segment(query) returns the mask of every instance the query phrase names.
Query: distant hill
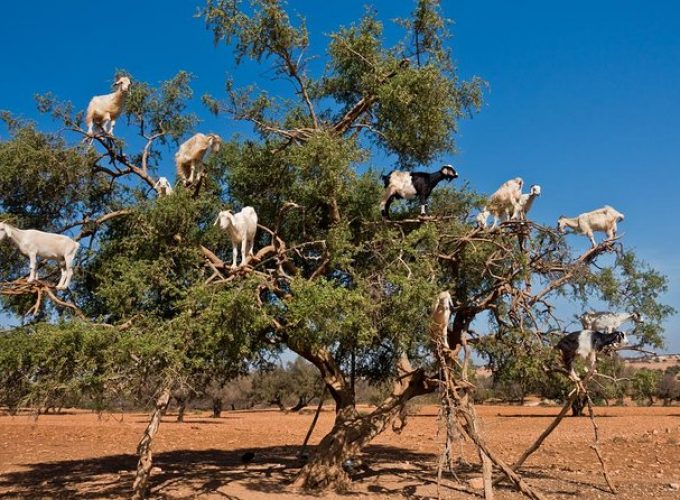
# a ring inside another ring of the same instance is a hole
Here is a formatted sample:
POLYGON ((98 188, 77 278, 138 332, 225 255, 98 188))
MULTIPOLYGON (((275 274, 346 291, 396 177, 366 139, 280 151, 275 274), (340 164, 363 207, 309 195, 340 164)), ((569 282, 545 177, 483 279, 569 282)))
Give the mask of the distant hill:
POLYGON ((644 368, 656 370, 665 370, 666 368, 680 364, 680 354, 664 354, 662 355, 646 355, 637 357, 623 358, 623 361, 630 366, 639 369, 644 368))

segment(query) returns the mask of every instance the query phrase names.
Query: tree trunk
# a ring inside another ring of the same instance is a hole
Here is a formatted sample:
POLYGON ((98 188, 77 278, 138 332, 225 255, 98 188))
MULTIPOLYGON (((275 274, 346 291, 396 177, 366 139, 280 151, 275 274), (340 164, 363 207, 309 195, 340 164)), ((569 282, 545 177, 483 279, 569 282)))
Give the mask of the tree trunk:
POLYGON ((304 408, 308 405, 308 401, 306 396, 300 396, 298 401, 294 406, 290 408, 289 412, 297 412, 304 408))
POLYGON ((217 397, 213 397, 212 404, 213 415, 211 416, 214 418, 220 418, 223 407, 223 402, 221 398, 217 397))
POLYGON ((392 394, 377 408, 370 415, 359 416, 352 404, 342 406, 337 413, 334 427, 319 443, 311 460, 301 470, 293 486, 309 489, 328 489, 345 490, 349 483, 349 477, 342 466, 345 461, 355 456, 378 435, 384 431, 397 416, 404 411, 404 407, 412 397, 432 392, 436 389, 436 385, 429 384, 422 370, 413 370, 404 356, 400 362, 400 371, 403 375, 397 378, 392 394))
POLYGON ((433 392, 437 387, 436 383, 431 383, 422 369, 414 370, 405 354, 396 362, 399 375, 395 380, 392 394, 369 415, 359 416, 354 405, 354 396, 345 376, 330 351, 292 339, 283 333, 283 338, 289 348, 315 365, 319 370, 329 392, 336 404, 336 416, 334 426, 317 447, 312 459, 303 467, 292 486, 308 489, 326 489, 333 488, 341 490, 348 484, 349 477, 342 467, 343 462, 359 453, 373 438, 385 430, 392 420, 400 414, 405 404, 411 399, 416 396, 433 392))
POLYGON ((286 409, 282 401, 281 395, 277 395, 277 396, 271 399, 270 401, 270 405, 275 405, 280 409, 278 410, 286 412, 286 409))
POLYGON ((587 400, 584 395, 580 394, 574 400, 571 405, 572 412, 572 416, 576 417, 583 416, 583 411, 587 404, 587 400))
POLYGON ((335 426, 322 440, 317 447, 311 460, 301 471, 293 485, 307 489, 334 489, 340 491, 346 490, 350 480, 342 465, 346 460, 354 457, 376 436, 381 433, 399 412, 400 407, 397 407, 396 411, 378 412, 378 410, 367 416, 360 417, 354 412, 352 417, 337 416, 335 426))
POLYGON ((175 420, 179 423, 183 423, 186 409, 188 403, 188 399, 186 398, 176 398, 178 403, 178 411, 177 420, 175 420))
POLYGON ((138 446, 137 451, 139 458, 135 480, 133 486, 133 500, 139 500, 148 498, 148 482, 152 465, 152 458, 151 445, 160 425, 162 416, 165 414, 170 400, 171 393, 170 386, 165 386, 162 389, 156 401, 154 410, 148 425, 138 446))

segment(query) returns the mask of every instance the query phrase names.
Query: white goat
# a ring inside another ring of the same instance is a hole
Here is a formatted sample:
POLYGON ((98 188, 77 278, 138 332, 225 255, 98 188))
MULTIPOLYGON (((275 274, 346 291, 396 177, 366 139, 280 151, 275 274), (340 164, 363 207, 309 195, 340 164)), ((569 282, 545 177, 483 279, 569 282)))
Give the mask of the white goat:
POLYGON ((617 330, 620 326, 628 321, 632 321, 637 324, 645 323, 641 314, 636 312, 632 313, 593 312, 589 311, 582 315, 580 319, 581 323, 585 329, 607 333, 611 333, 617 330))
POLYGON ((185 186, 189 185, 203 175, 202 166, 203 159, 208 149, 215 153, 220 151, 221 139, 217 134, 207 134, 197 133, 181 145, 178 151, 175 155, 175 160, 177 172, 177 176, 182 179, 185 186))
POLYGON ((576 232, 586 235, 590 240, 593 247, 598 246, 593 236, 593 231, 605 232, 608 240, 615 239, 617 228, 617 221, 624 221, 624 215, 607 205, 602 208, 578 215, 577 217, 570 218, 562 216, 558 220, 558 230, 564 234, 566 227, 570 227, 576 232))
POLYGON ((475 219, 477 224, 477 227, 482 228, 486 228, 489 215, 490 215, 490 211, 484 207, 484 209, 477 215, 475 219))
POLYGON ((446 291, 442 291, 438 296, 432 312, 432 323, 430 329, 430 337, 433 343, 438 344, 436 343, 442 342, 445 348, 449 350, 448 337, 448 326, 453 304, 450 293, 446 291))
POLYGON ((486 220, 489 214, 493 214, 494 218, 492 229, 496 227, 500 219, 509 220, 514 213, 521 211, 520 200, 522 193, 523 179, 519 177, 507 181, 498 188, 489 198, 487 205, 477 217, 477 221, 481 228, 487 226, 486 220))
POLYGON ((519 201, 519 207, 514 209, 516 210, 513 213, 512 218, 516 220, 526 220, 526 217, 531 208, 533 204, 535 199, 541 195, 541 189, 540 185, 532 185, 529 193, 521 195, 519 201))
POLYGON ((36 230, 21 230, 5 222, 0 222, 0 241, 7 237, 16 245, 21 253, 29 257, 30 271, 28 282, 36 281, 36 268, 38 255, 43 258, 57 260, 61 269, 61 278, 56 288, 61 290, 68 288, 73 274, 73 260, 81 244, 64 235, 48 233, 36 230))
POLYGON ((232 242, 233 248, 233 252, 232 269, 237 266, 238 245, 241 244, 241 266, 245 264, 247 256, 253 256, 254 241, 257 229, 258 219, 257 215, 253 207, 246 206, 238 213, 234 214, 228 210, 219 212, 215 225, 219 224, 222 229, 228 232, 232 242))
POLYGON ((166 177, 160 177, 158 181, 154 184, 153 188, 157 191, 159 197, 164 196, 168 196, 173 194, 173 189, 170 183, 166 177))
POLYGON ((131 79, 125 76, 122 76, 117 78, 114 84, 116 88, 115 92, 105 95, 95 96, 91 99, 86 112, 86 123, 88 127, 88 136, 93 138, 93 130, 95 123, 106 134, 113 136, 113 131, 116 120, 121 115, 125 99, 131 85, 131 79), (107 122, 109 124, 108 131, 105 126, 107 122))

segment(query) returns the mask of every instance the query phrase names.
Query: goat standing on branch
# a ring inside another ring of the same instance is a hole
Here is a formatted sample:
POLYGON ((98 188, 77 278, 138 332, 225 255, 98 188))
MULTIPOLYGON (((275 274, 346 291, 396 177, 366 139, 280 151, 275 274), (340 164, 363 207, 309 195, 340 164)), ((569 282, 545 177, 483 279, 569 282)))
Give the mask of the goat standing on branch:
POLYGON ((241 244, 241 266, 245 265, 247 256, 253 256, 254 241, 257 229, 258 219, 257 215, 253 207, 246 206, 239 212, 235 214, 228 210, 219 213, 214 225, 219 224, 221 229, 227 231, 232 241, 233 251, 232 269, 236 268, 237 264, 238 249, 238 245, 241 244))
POLYGON ((607 205, 602 208, 578 215, 577 217, 569 218, 562 215, 558 220, 558 230, 562 233, 566 232, 566 227, 572 228, 576 232, 586 235, 589 239, 593 247, 598 246, 593 236, 593 231, 605 232, 607 236, 607 241, 616 238, 617 222, 624 220, 624 215, 607 205))
POLYGON ((645 323, 641 314, 636 312, 632 313, 624 313, 596 312, 588 311, 581 316, 580 321, 585 329, 600 331, 607 333, 611 333, 618 329, 623 324, 628 321, 632 321, 637 324, 645 323))
POLYGON ((122 76, 117 78, 114 84, 116 88, 115 92, 105 95, 96 96, 91 99, 86 112, 86 123, 88 127, 87 137, 93 138, 93 133, 94 125, 96 125, 106 134, 112 136, 116 120, 122 112, 123 106, 131 85, 130 77, 122 76), (108 123, 108 131, 106 128, 106 123, 108 123))
POLYGON ((495 228, 500 220, 510 220, 511 217, 522 212, 521 199, 522 195, 523 179, 519 177, 509 180, 502 184, 489 198, 488 204, 482 210, 476 219, 479 227, 485 228, 487 224, 488 215, 494 214, 494 221, 491 229, 495 228))
POLYGON ((434 306, 432 316, 432 323, 430 329, 430 337, 432 342, 436 345, 441 342, 446 349, 449 349, 448 338, 448 327, 452 308, 453 310, 453 304, 451 296, 448 291, 443 291, 438 296, 437 301, 434 306))
POLYGON ((515 208, 514 213, 513 211, 512 219, 519 220, 525 220, 528 213, 531 209, 535 199, 541 195, 541 185, 532 185, 529 193, 521 195, 519 201, 519 206, 515 208))
POLYGON ((572 380, 576 381, 580 380, 573 367, 573 362, 577 356, 588 360, 588 372, 593 371, 595 368, 597 353, 602 351, 607 346, 617 347, 627 343, 627 338, 625 332, 617 331, 610 333, 605 333, 587 329, 570 333, 565 336, 557 343, 556 347, 561 351, 565 368, 569 373, 572 380))
POLYGON ((191 185, 196 181, 203 176, 203 159, 209 148, 213 153, 219 152, 221 144, 221 139, 219 135, 215 134, 207 134, 197 133, 181 145, 178 151, 175 155, 175 160, 178 178, 182 180, 185 186, 191 185))
POLYGON ((382 177, 386 189, 381 201, 380 206, 381 213, 384 218, 389 218, 389 210, 391 203, 394 199, 412 199, 418 196, 421 208, 421 215, 425 215, 426 211, 427 201, 433 189, 443 180, 451 181, 459 176, 456 170, 450 165, 443 165, 440 170, 432 173, 420 172, 393 171, 389 174, 382 177))
POLYGON ((159 197, 172 195, 173 189, 170 183, 166 177, 160 177, 158 181, 154 184, 153 188, 157 191, 159 197))
POLYGON ((61 269, 61 278, 56 288, 60 290, 68 288, 73 272, 73 262, 80 245, 69 237, 62 235, 49 233, 36 230, 21 230, 4 222, 0 222, 0 241, 7 237, 16 245, 21 253, 30 258, 30 273, 28 283, 36 281, 36 268, 38 255, 43 258, 57 260, 61 269))

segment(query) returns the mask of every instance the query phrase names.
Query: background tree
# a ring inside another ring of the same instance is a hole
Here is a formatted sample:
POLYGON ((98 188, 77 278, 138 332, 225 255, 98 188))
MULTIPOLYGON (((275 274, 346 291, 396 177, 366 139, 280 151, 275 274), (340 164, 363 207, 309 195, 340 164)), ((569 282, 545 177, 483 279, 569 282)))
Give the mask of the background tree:
POLYGON ((279 366, 255 375, 252 381, 250 396, 251 401, 255 404, 275 405, 282 410, 298 411, 307 406, 315 397, 319 397, 322 389, 322 384, 317 369, 301 358, 297 358, 294 362, 289 362, 285 367, 279 366))
POLYGON ((659 380, 657 386, 657 397, 663 400, 664 407, 670 405, 673 400, 680 400, 680 381, 678 374, 680 371, 680 366, 676 366, 667 368, 659 380))
POLYGON ((631 394, 634 399, 639 402, 647 401, 648 406, 653 405, 658 385, 662 377, 662 373, 656 370, 642 369, 636 372, 631 382, 631 394))

